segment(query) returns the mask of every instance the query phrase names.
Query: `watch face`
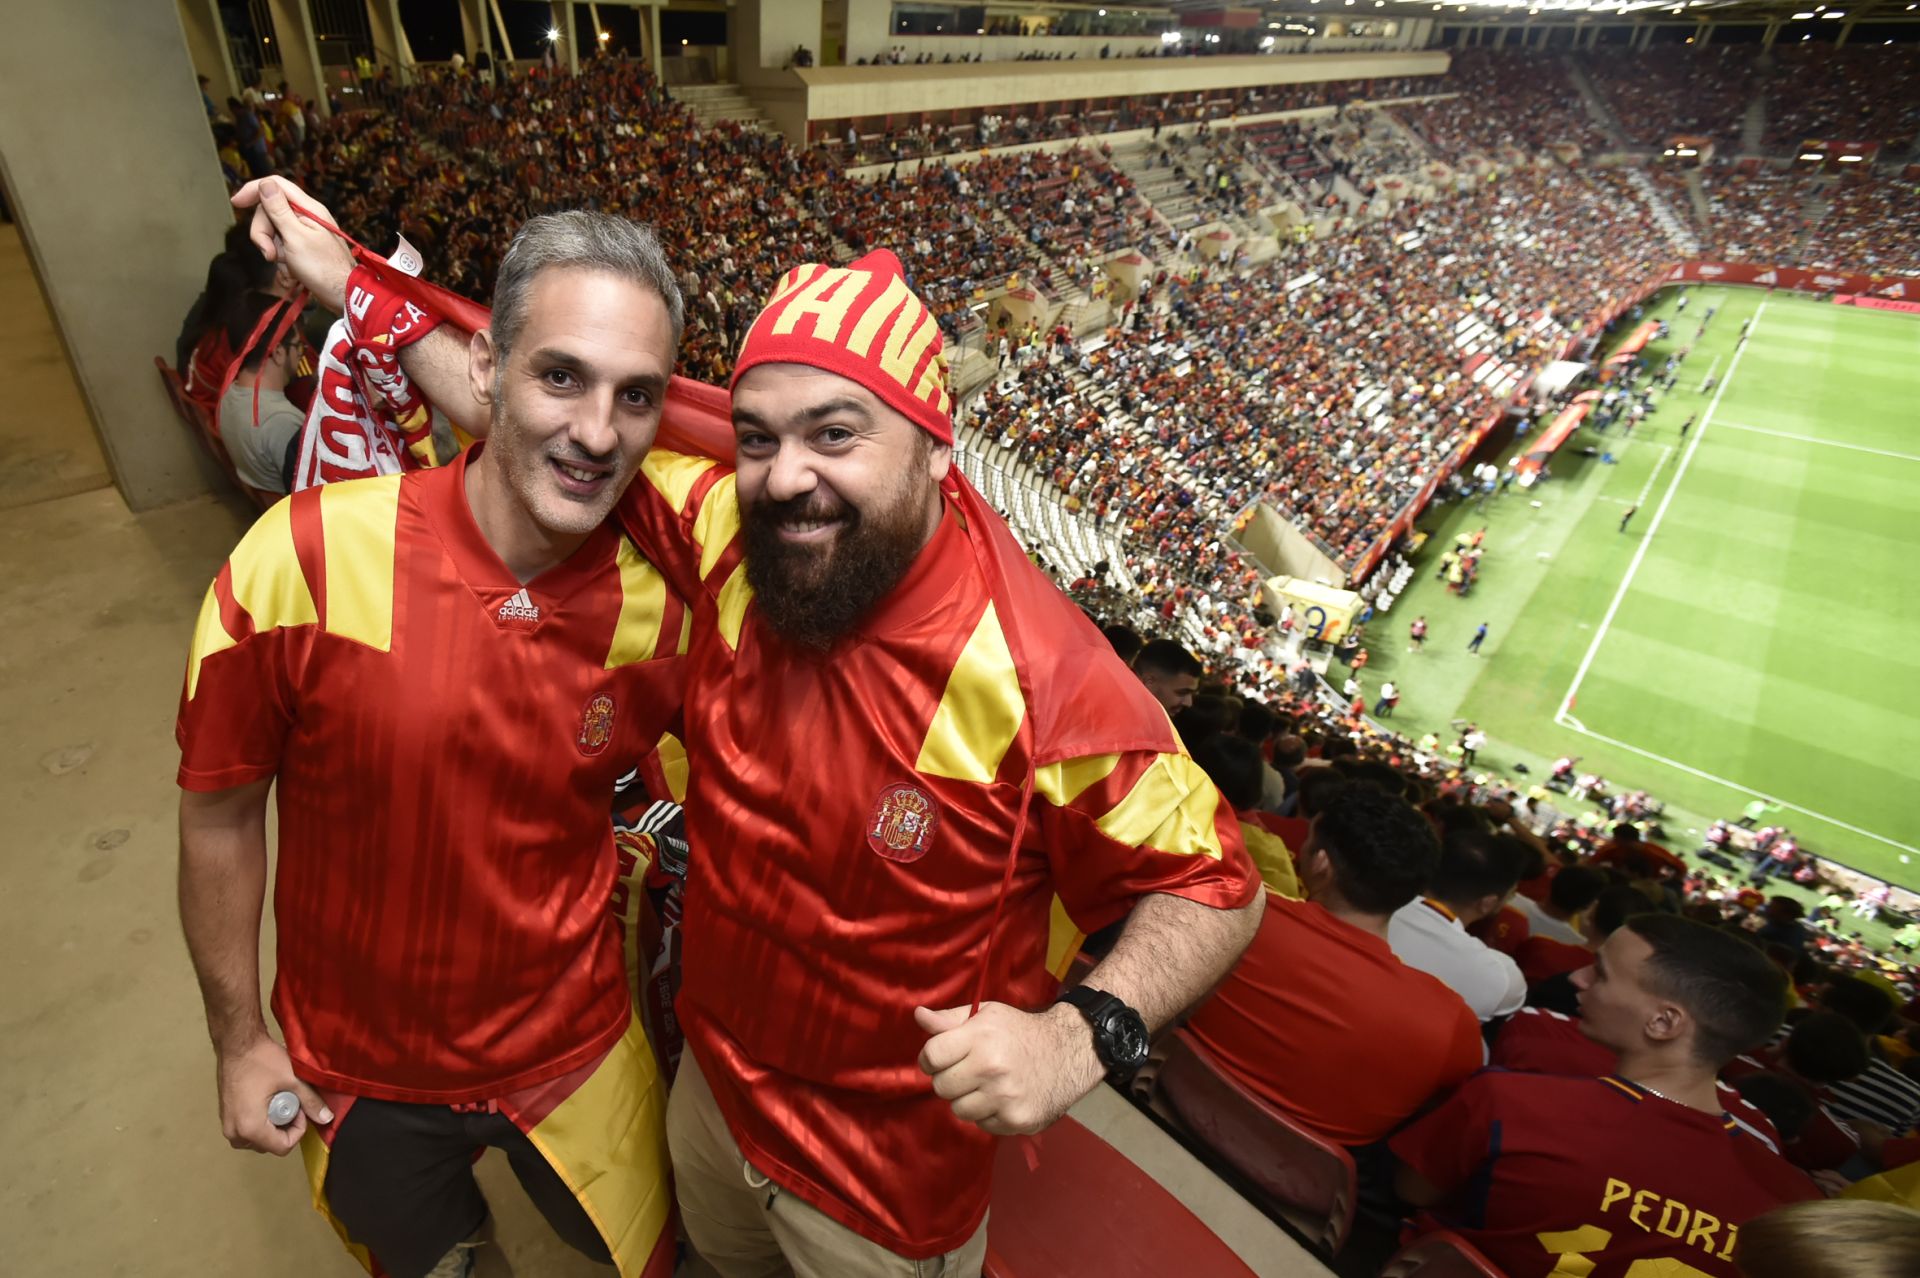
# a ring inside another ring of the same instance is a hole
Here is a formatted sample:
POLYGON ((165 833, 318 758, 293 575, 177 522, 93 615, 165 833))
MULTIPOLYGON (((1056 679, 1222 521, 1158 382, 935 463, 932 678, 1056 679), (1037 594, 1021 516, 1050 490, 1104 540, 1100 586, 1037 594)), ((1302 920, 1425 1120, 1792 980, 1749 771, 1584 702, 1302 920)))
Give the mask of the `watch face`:
POLYGON ((1146 1061, 1150 1047, 1150 1040, 1144 1021, 1132 1009, 1120 1009, 1111 1014, 1106 1023, 1108 1046, 1112 1056, 1111 1065, 1116 1068, 1136 1067, 1146 1061))

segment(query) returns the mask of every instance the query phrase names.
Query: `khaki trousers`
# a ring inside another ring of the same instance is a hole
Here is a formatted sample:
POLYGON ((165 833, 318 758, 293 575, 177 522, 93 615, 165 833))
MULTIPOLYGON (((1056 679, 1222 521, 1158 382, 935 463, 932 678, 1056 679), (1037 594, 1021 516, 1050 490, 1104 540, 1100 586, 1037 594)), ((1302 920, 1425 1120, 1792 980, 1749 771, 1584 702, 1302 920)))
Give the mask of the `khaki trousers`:
POLYGON ((985 1221, 968 1241, 953 1252, 923 1260, 907 1259, 852 1231, 793 1194, 777 1186, 743 1157, 693 1056, 685 1050, 668 1102, 667 1131, 681 1221, 696 1252, 722 1278, 963 1278, 978 1278, 985 1258, 987 1233, 985 1221))

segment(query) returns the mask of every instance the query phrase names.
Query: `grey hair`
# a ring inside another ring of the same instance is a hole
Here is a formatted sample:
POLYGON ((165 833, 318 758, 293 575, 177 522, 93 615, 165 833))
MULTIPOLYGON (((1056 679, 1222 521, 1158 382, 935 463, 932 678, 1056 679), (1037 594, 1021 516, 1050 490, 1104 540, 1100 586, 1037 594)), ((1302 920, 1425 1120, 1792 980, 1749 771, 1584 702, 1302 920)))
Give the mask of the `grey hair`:
POLYGON ((498 365, 504 365, 525 321, 528 296, 534 281, 544 269, 573 267, 610 272, 660 296, 670 315, 674 350, 678 350, 684 327, 684 301, 657 236, 650 227, 625 218, 588 210, 572 210, 529 218, 517 231, 498 272, 489 327, 498 365))

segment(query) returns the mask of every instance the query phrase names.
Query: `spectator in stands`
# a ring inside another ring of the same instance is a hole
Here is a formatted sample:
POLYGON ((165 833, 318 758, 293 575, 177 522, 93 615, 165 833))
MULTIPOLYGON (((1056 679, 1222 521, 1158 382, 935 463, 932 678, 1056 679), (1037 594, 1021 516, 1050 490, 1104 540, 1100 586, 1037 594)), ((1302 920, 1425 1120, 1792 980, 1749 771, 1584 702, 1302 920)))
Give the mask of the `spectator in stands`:
POLYGON ((1483 1060, 1476 1019, 1460 998, 1434 978, 1401 963, 1386 940, 1390 917, 1428 881, 1440 854, 1437 842, 1424 818, 1402 800, 1367 783, 1337 782, 1315 787, 1313 828, 1297 864, 1307 901, 1270 896, 1266 915, 1249 949, 1187 1028, 1235 1079, 1294 1120, 1336 1142, 1357 1147, 1379 1141, 1433 1096, 1466 1079, 1483 1060))
POLYGON ((1590 940, 1576 946, 1551 937, 1529 936, 1514 948, 1514 958, 1528 984, 1527 1002, 1531 1005, 1571 1013, 1577 1002, 1576 972, 1591 965, 1593 952, 1630 917, 1654 911, 1655 905, 1639 890, 1623 882, 1605 887, 1584 917, 1590 940))
POLYGON ((1583 1027, 1594 1040, 1618 1053, 1617 1073, 1600 1079, 1488 1071, 1390 1141, 1402 1165, 1397 1185, 1406 1201, 1427 1210, 1417 1228, 1455 1228, 1507 1274, 1542 1275, 1550 1265, 1565 1272, 1618 1272, 1636 1260, 1668 1260, 1734 1278, 1726 1259, 1733 1228, 1777 1205, 1819 1197, 1812 1181, 1727 1117, 1715 1076, 1722 1064, 1765 1039, 1778 1024, 1786 993, 1784 977, 1756 950, 1738 938, 1675 916, 1651 914, 1634 918, 1608 941, 1582 987, 1583 1027))
MULTIPOLYGON (((287 386, 298 376, 301 347, 290 333, 274 346, 264 337, 245 352, 234 380, 219 403, 218 432, 238 479, 249 487, 272 494, 290 491, 300 433, 307 416, 286 395, 287 386)), ((268 335, 282 320, 291 303, 269 294, 249 293, 230 323, 226 335, 231 349, 241 349, 264 318, 268 335)))
POLYGON ((1466 928, 1500 911, 1518 883, 1526 849, 1514 839, 1493 833, 1477 810, 1453 805, 1441 810, 1441 856, 1424 895, 1395 911, 1387 937, 1395 955, 1409 966, 1430 974, 1455 991, 1482 1022, 1511 1015, 1525 1003, 1527 988, 1516 961, 1469 934, 1466 928))
POLYGON ((1894 1203, 1838 1199, 1790 1204, 1765 1213, 1742 1226, 1733 1253, 1740 1278, 1909 1278, 1920 1271, 1920 1210, 1894 1203))
POLYGON ((1591 859, 1593 864, 1601 866, 1617 866, 1638 877, 1645 877, 1657 869, 1668 869, 1683 874, 1687 871, 1686 862, 1661 845, 1643 839, 1637 826, 1627 822, 1622 822, 1612 827, 1612 837, 1595 851, 1591 859))
POLYGON ((1549 881, 1545 900, 1536 900, 1523 894, 1514 897, 1513 902, 1527 917, 1532 936, 1549 938, 1571 945, 1587 945, 1587 938, 1580 925, 1583 913, 1589 909, 1606 887, 1608 880, 1602 872, 1585 866, 1568 866, 1555 873, 1549 881))
POLYGON ((1192 705, 1204 667, 1181 643, 1170 639, 1156 639, 1143 644, 1133 662, 1133 671, 1149 692, 1171 716, 1192 705))
POLYGON ((1857 1027, 1836 1012, 1814 1011, 1794 1023, 1780 1049, 1756 1048, 1752 1053, 1739 1056, 1722 1070, 1723 1077, 1736 1083, 1747 1075, 1770 1071, 1793 1081, 1812 1097, 1817 1107, 1798 1131, 1788 1137, 1783 1152, 1795 1165, 1810 1171, 1836 1169, 1861 1153, 1860 1137, 1834 1119, 1827 1107, 1831 1085, 1856 1078, 1867 1070, 1870 1060, 1865 1041, 1857 1027))
POLYGON ((1293 852, 1281 837, 1259 822, 1262 774, 1267 768, 1257 746, 1237 736, 1215 733, 1188 745, 1193 760, 1205 771, 1236 812, 1247 849, 1267 888, 1282 896, 1299 900, 1303 895, 1296 870, 1293 852))
POLYGON ((1820 998, 1820 1006, 1846 1017, 1866 1036, 1872 1060, 1864 1073, 1831 1086, 1830 1106, 1841 1118, 1868 1120, 1900 1133, 1920 1125, 1920 1084, 1889 1061, 1877 1040, 1895 1020, 1895 1001, 1885 990, 1859 976, 1844 976, 1831 982, 1820 998))
POLYGON ((1141 649, 1144 642, 1141 636, 1130 627, 1123 624, 1113 624, 1103 627, 1103 633, 1119 658, 1124 663, 1131 666, 1141 649))

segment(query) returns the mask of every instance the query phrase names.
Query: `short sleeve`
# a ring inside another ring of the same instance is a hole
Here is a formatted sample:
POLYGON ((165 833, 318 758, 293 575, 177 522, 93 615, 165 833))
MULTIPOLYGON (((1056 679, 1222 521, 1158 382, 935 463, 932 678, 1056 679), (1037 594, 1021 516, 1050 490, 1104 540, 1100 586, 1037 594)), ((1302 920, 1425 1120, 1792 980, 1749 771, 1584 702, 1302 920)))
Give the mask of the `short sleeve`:
POLYGON ((1036 770, 1034 814, 1050 863, 1054 887, 1077 926, 1090 933, 1123 917, 1139 897, 1156 892, 1180 896, 1214 908, 1235 909, 1251 901, 1261 882, 1246 851, 1237 817, 1205 773, 1185 754, 1132 751, 1071 760, 1036 770))
POLYGON ((176 738, 183 753, 177 779, 183 789, 214 791, 257 782, 277 773, 284 745, 296 718, 298 673, 318 629, 318 609, 295 546, 293 510, 297 502, 318 502, 319 490, 278 502, 258 518, 209 587, 195 624, 176 724, 176 738))
POLYGON ((1492 1154, 1496 1090, 1502 1076, 1494 1071, 1469 1079, 1447 1101, 1401 1130, 1388 1142, 1393 1155, 1437 1189, 1450 1195, 1462 1187, 1492 1154))

